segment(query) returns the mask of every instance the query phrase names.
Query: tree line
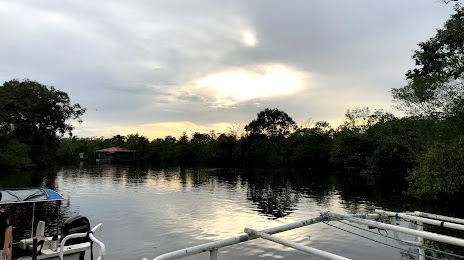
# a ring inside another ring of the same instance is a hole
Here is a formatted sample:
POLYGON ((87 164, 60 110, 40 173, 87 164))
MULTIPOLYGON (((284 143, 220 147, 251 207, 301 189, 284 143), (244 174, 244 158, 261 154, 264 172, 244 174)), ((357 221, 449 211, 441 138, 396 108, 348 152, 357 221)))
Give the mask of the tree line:
POLYGON ((239 136, 233 132, 216 134, 215 132, 205 133, 195 133, 189 136, 185 133, 178 138, 170 136, 150 141, 147 137, 137 134, 125 136, 117 135, 111 138, 80 138, 74 137, 62 138, 57 152, 58 160, 76 160, 79 153, 85 153, 86 159, 93 160, 95 151, 101 149, 114 146, 137 151, 135 159, 149 162, 187 166, 198 166, 205 165, 212 166, 267 167, 289 167, 308 168, 325 170, 330 169, 346 172, 378 174, 405 174, 406 170, 413 167, 421 150, 427 145, 429 136, 433 136, 436 126, 434 121, 409 117, 397 118, 391 114, 380 111, 370 112, 369 108, 348 110, 343 126, 333 129, 326 121, 319 121, 308 127, 299 127, 288 114, 281 110, 268 108, 258 113, 257 118, 245 126, 245 134, 239 136))
POLYGON ((79 152, 89 157, 98 149, 116 146, 137 151, 137 159, 157 163, 164 163, 189 166, 202 165, 257 167, 294 167, 330 170, 339 172, 394 175, 408 180, 410 187, 407 193, 413 196, 431 198, 464 197, 464 79, 464 9, 456 4, 454 13, 436 35, 427 41, 418 44, 419 48, 414 53, 415 67, 406 73, 407 86, 392 89, 392 96, 398 108, 408 114, 400 118, 386 112, 364 108, 348 110, 343 124, 334 129, 326 122, 321 121, 306 127, 298 126, 288 114, 276 108, 264 110, 258 113, 256 119, 244 126, 245 134, 239 135, 233 131, 226 133, 195 133, 190 136, 184 134, 178 138, 170 136, 149 141, 146 137, 136 134, 125 136, 118 135, 108 139, 65 137, 65 133, 72 134, 73 126, 65 122, 70 119, 79 119, 86 111, 78 104, 72 104, 66 93, 30 80, 12 80, 0 86, 0 167, 4 169, 49 166, 53 161, 76 159, 79 152))
POLYGON ((159 164, 187 166, 247 167, 278 167, 309 168, 315 170, 338 172, 342 173, 388 175, 400 180, 406 178, 410 183, 409 195, 421 197, 449 196, 462 194, 462 180, 464 176, 464 136, 452 119, 439 120, 415 116, 398 117, 382 111, 371 111, 367 108, 348 110, 343 125, 334 129, 325 121, 315 122, 311 127, 298 127, 290 116, 282 110, 268 108, 258 113, 257 118, 245 126, 245 134, 239 136, 233 132, 217 134, 213 132, 207 133, 195 133, 189 136, 185 133, 179 138, 169 136, 152 140, 138 134, 124 136, 118 135, 108 139, 102 138, 62 138, 57 156, 62 160, 75 160, 82 151, 92 160, 95 150, 115 146, 137 151, 136 159, 159 164))

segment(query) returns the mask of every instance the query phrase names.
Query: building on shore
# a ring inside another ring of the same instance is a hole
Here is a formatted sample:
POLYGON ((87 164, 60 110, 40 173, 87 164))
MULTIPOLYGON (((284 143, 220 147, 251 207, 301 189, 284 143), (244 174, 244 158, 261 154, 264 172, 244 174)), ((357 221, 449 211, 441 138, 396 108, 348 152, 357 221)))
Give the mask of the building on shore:
POLYGON ((130 150, 117 147, 110 147, 112 148, 108 148, 95 151, 95 157, 97 162, 100 161, 127 161, 134 160, 135 158, 136 151, 134 150, 130 150))

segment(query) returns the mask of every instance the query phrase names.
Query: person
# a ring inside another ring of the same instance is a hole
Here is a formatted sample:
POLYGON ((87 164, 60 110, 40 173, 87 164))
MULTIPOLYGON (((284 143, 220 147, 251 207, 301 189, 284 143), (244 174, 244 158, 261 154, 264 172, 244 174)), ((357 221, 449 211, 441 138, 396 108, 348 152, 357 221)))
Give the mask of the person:
MULTIPOLYGON (((2 247, 2 260, 5 259, 9 259, 10 255, 10 243, 12 232, 12 226, 9 217, 8 213, 0 205, 0 244, 2 247)), ((0 202, 2 197, 2 193, 0 191, 0 202)))

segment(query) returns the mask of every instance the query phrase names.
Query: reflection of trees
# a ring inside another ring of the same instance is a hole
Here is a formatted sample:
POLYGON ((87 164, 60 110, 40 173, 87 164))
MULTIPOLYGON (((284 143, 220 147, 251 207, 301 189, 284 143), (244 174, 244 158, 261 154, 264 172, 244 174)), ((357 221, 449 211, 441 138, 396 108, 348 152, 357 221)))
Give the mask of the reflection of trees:
POLYGON ((298 193, 294 192, 289 184, 285 185, 288 187, 278 187, 280 188, 273 187, 269 184, 264 187, 260 185, 256 186, 252 185, 249 186, 246 198, 256 203, 259 212, 270 217, 275 219, 289 215, 293 211, 293 207, 297 204, 298 200, 298 193))
POLYGON ((318 205, 322 206, 327 205, 330 201, 334 193, 333 187, 327 174, 316 171, 306 170, 293 170, 286 174, 286 178, 290 180, 293 186, 293 188, 306 197, 313 199, 318 205))
MULTIPOLYGON (((71 181, 86 179, 91 180, 97 177, 104 177, 110 179, 114 182, 120 182, 124 180, 129 183, 145 183, 148 172, 148 166, 124 164, 83 164, 78 166, 63 167, 59 172, 63 179, 67 179, 71 181)), ((14 172, 10 174, 3 175, 0 179, 0 185, 1 189, 16 188, 43 187, 61 192, 57 189, 56 178, 58 173, 57 169, 49 169, 40 171, 23 171, 19 174, 14 172)), ((54 234, 64 221, 77 213, 71 211, 71 200, 65 200, 61 202, 44 202, 35 204, 35 211, 34 232, 38 221, 45 221, 46 225, 45 230, 45 235, 50 235, 54 234)), ((33 208, 33 203, 24 203, 21 204, 2 205, 10 214, 12 222, 14 226, 13 235, 16 241, 25 237, 30 237, 33 208)))
POLYGON ((143 164, 129 164, 127 168, 126 178, 129 183, 137 184, 141 184, 146 183, 147 177, 149 170, 149 165, 143 164))
POLYGON ((275 171, 267 170, 245 171, 242 169, 232 168, 197 169, 185 168, 179 168, 179 178, 183 188, 206 186, 213 188, 219 185, 227 187, 227 190, 233 192, 239 185, 247 188, 247 199, 255 203, 258 209, 257 211, 271 218, 280 218, 288 215, 293 211, 301 196, 305 196, 315 200, 318 204, 323 205, 328 204, 334 192, 331 183, 326 175, 303 171, 275 171))
POLYGON ((299 193, 292 188, 293 184, 284 174, 268 171, 262 171, 248 172, 241 169, 233 168, 223 169, 225 168, 203 169, 179 168, 179 178, 183 188, 197 187, 204 186, 214 189, 219 185, 226 187, 228 191, 234 192, 238 185, 248 186, 247 193, 247 198, 256 204, 259 212, 273 218, 279 218, 288 215, 293 211, 293 207, 298 203, 299 193))
POLYGON ((219 184, 223 185, 225 184, 228 186, 229 190, 233 190, 238 184, 241 171, 237 169, 229 168, 230 169, 220 168, 209 168, 205 169, 193 168, 187 168, 181 167, 179 170, 179 176, 181 183, 184 188, 191 187, 195 187, 206 186, 215 187, 219 184))
POLYGON ((91 179, 97 177, 102 178, 106 178, 110 179, 115 183, 126 182, 128 183, 141 184, 146 182, 147 177, 149 170, 149 165, 145 164, 133 163, 112 163, 105 162, 97 164, 88 164, 84 163, 78 167, 74 167, 64 168, 63 170, 67 174, 62 178, 67 179, 71 178, 82 179, 91 179))
POLYGON ((218 180, 218 182, 222 184, 228 186, 229 190, 233 190, 234 189, 240 184, 239 181, 243 172, 243 170, 242 169, 234 168, 220 168, 214 170, 214 173, 218 180))
POLYGON ((256 204, 260 213, 276 219, 289 215, 293 211, 293 207, 297 204, 300 196, 299 193, 293 190, 291 181, 285 177, 285 174, 267 171, 266 172, 260 171, 255 171, 253 172, 246 172, 245 175, 248 182, 247 198, 256 204))
MULTIPOLYGON (((49 169, 48 170, 38 171, 24 171, 19 174, 14 174, 3 176, 0 181, 0 185, 3 189, 14 188, 19 188, 42 187, 56 190, 56 178, 57 174, 55 170, 49 169)), ((71 216, 69 201, 65 201, 63 202, 45 202, 35 203, 35 210, 34 233, 38 221, 44 221, 46 225, 45 228, 45 235, 51 235, 56 233, 62 222, 71 216)), ((13 232, 13 236, 16 242, 17 241, 23 238, 31 236, 31 229, 33 209, 33 203, 22 203, 20 204, 16 204, 2 205, 9 213, 14 227, 13 232)))
POLYGON ((330 182, 337 191, 340 196, 342 201, 342 205, 346 208, 349 213, 366 213, 367 211, 371 211, 378 205, 384 208, 389 208, 395 211, 404 211, 417 210, 417 207, 408 202, 402 193, 402 190, 404 190, 405 184, 397 179, 394 179, 383 176, 359 175, 340 175, 336 176, 332 176, 330 182))
POLYGON ((186 188, 190 186, 193 187, 198 187, 209 183, 210 182, 209 173, 206 171, 196 168, 187 168, 181 167, 180 170, 180 177, 181 183, 183 188, 186 188))
POLYGON ((306 170, 299 170, 277 171, 265 170, 267 171, 247 171, 242 174, 242 180, 248 182, 247 198, 257 204, 260 212, 273 218, 279 218, 289 215, 302 196, 310 198, 320 205, 327 205, 332 197, 333 193, 333 189, 331 184, 326 175, 306 170))
POLYGON ((151 175, 162 175, 167 182, 177 181, 177 179, 179 176, 179 168, 172 168, 168 169, 153 169, 150 171, 151 175))

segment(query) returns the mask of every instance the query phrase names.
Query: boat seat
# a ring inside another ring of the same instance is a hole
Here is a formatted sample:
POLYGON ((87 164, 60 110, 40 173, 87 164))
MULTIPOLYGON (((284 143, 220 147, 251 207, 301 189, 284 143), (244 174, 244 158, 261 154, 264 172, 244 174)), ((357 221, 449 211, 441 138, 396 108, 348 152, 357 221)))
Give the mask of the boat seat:
POLYGON ((45 222, 43 221, 39 221, 36 228, 36 233, 35 233, 37 237, 44 237, 45 226, 45 222))

